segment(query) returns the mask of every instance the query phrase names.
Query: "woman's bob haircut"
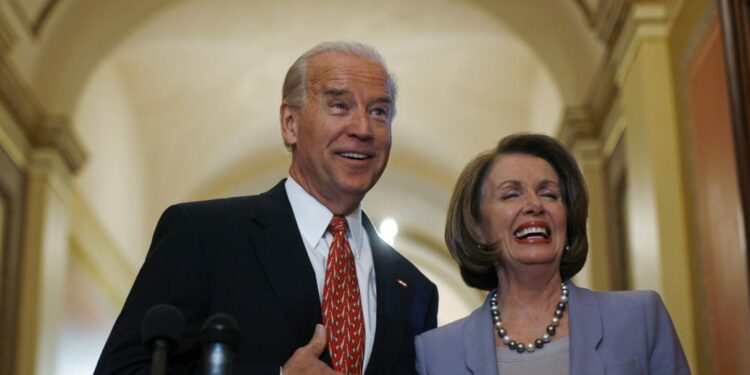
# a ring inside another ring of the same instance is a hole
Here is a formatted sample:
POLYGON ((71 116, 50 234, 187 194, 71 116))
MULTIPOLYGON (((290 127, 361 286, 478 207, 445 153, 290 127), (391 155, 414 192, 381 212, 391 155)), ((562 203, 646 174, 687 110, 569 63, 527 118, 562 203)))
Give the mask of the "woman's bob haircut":
POLYGON ((546 135, 526 133, 519 133, 502 138, 496 147, 480 154, 465 167, 456 184, 449 206, 445 231, 445 241, 451 255, 458 263, 462 277, 467 285, 484 290, 492 290, 498 286, 496 267, 499 257, 498 250, 491 244, 483 242, 478 230, 481 221, 480 210, 482 196, 481 191, 487 174, 496 160, 504 155, 517 154, 528 155, 544 159, 553 167, 559 178, 562 196, 567 218, 567 243, 568 249, 564 251, 560 266, 561 279, 567 279, 579 272, 585 263, 588 251, 588 241, 586 231, 588 208, 588 195, 583 177, 577 164, 572 156, 559 141, 546 135))

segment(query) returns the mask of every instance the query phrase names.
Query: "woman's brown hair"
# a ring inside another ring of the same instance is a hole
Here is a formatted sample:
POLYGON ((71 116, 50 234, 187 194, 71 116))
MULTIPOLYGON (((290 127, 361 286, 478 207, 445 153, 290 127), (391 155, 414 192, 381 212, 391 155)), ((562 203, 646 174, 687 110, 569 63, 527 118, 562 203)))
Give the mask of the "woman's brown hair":
POLYGON ((449 206, 445 231, 445 241, 451 255, 458 263, 463 280, 470 286, 485 290, 491 290, 499 286, 495 266, 498 258, 497 249, 493 249, 492 244, 484 243, 477 231, 481 220, 480 211, 482 186, 488 172, 499 156, 513 154, 522 154, 542 158, 553 167, 558 176, 567 217, 567 230, 568 248, 563 254, 560 266, 561 277, 566 280, 579 272, 585 263, 588 251, 588 241, 586 231, 588 208, 588 195, 583 177, 575 160, 560 142, 551 137, 539 134, 520 133, 504 137, 494 149, 481 153, 465 167, 456 184, 449 206))

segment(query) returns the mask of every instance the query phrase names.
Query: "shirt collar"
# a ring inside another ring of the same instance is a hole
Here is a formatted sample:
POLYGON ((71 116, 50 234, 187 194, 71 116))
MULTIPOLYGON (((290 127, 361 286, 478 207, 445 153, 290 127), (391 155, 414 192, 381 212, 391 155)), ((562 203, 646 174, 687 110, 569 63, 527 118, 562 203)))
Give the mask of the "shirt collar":
MULTIPOLYGON (((288 177, 285 183, 285 187, 299 230, 304 241, 312 247, 315 247, 325 234, 328 226, 333 216, 331 211, 311 195, 296 181, 292 177, 288 177)), ((355 257, 359 257, 359 251, 363 233, 361 205, 358 205, 357 208, 346 216, 348 227, 348 233, 351 239, 350 244, 355 254, 355 257)))

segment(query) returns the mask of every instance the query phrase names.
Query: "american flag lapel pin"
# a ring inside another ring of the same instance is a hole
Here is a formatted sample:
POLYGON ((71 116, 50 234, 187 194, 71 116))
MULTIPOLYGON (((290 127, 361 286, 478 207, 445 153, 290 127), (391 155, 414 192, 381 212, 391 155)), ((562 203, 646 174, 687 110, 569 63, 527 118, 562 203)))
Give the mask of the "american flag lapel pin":
POLYGON ((399 285, 400 285, 405 288, 407 288, 409 287, 407 283, 399 278, 397 276, 396 281, 399 285))

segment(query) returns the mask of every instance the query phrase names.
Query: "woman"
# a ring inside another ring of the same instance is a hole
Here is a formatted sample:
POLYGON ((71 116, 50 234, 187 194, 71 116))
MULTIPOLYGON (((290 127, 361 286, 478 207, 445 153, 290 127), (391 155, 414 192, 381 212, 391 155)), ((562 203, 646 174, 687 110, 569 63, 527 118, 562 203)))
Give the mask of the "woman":
POLYGON ((446 226, 446 242, 453 258, 458 262, 463 279, 469 286, 490 291, 485 303, 466 318, 422 334, 416 338, 417 371, 421 374, 642 374, 690 374, 685 357, 669 316, 659 296, 653 291, 596 292, 576 287, 569 279, 583 267, 588 250, 586 231, 588 197, 581 172, 571 155, 552 137, 534 134, 518 134, 504 138, 494 150, 481 154, 466 167, 459 179, 450 204, 446 226))

